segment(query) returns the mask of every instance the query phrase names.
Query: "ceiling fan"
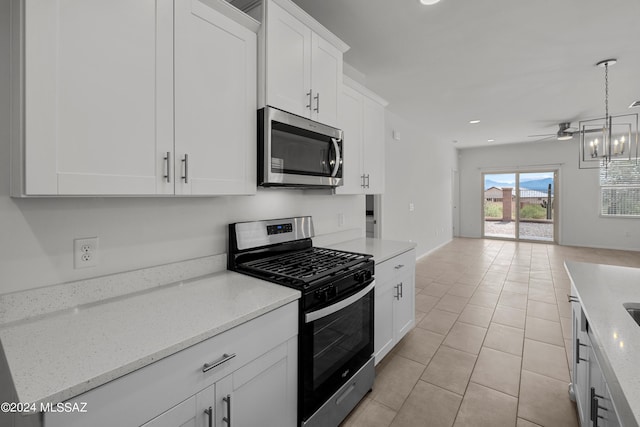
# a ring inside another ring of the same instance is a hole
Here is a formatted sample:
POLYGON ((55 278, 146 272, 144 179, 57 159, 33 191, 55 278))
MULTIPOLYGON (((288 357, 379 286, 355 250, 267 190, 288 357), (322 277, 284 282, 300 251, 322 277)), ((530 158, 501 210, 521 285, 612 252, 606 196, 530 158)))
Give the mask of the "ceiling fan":
POLYGON ((563 140, 567 140, 572 139, 574 134, 580 131, 576 128, 572 128, 570 122, 563 122, 558 124, 559 128, 557 132, 553 134, 530 135, 527 137, 544 137, 535 141, 535 142, 550 139, 554 137, 558 140, 562 141, 563 140))

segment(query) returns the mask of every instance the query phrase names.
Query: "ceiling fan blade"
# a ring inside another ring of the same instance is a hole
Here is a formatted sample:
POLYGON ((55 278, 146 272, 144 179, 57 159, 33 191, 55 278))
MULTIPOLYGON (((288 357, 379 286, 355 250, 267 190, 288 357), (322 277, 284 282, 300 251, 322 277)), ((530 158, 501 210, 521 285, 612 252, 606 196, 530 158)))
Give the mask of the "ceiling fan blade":
MULTIPOLYGON (((551 139, 553 138, 557 138, 557 135, 555 134, 551 134, 551 135, 532 141, 533 142, 538 142, 551 139)), ((542 136, 544 135, 539 135, 542 136)))
POLYGON ((550 134, 546 134, 530 135, 528 136, 529 138, 534 137, 545 137, 556 136, 556 133, 552 133, 550 134))

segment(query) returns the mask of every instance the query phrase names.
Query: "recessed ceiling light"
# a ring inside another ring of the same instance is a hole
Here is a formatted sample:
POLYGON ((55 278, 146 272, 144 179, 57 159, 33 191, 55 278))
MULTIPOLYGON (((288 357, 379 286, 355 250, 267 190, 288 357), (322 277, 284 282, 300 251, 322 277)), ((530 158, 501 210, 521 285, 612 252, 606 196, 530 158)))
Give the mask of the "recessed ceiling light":
POLYGON ((488 142, 495 142, 495 139, 488 139, 488 142))
POLYGON ((453 144, 457 144, 458 142, 458 140, 453 140, 452 142, 453 144))
POLYGON ((420 3, 424 5, 432 5, 437 3, 441 0, 420 0, 420 3))
POLYGON ((472 120, 468 122, 471 124, 476 124, 480 123, 480 120, 472 120))

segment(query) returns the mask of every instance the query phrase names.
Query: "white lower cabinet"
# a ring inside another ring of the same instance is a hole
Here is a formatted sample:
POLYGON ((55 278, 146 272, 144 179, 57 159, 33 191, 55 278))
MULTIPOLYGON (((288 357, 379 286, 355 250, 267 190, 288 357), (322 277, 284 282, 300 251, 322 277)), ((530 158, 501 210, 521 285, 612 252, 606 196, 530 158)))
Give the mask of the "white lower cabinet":
POLYGON ((287 393, 279 393, 287 390, 289 377, 288 367, 291 362, 289 358, 289 350, 295 350, 295 345, 284 343, 228 376, 227 376, 144 424, 143 427, 212 426, 256 426, 260 425, 277 426, 293 426, 296 420, 295 401, 291 401, 293 395, 287 396, 287 393))
POLYGON ((172 427, 185 426, 209 427, 295 426, 297 419, 297 350, 298 301, 289 304, 158 361, 76 397, 67 402, 86 402, 87 413, 44 413, 44 427, 117 426, 172 427))
MULTIPOLYGON (((573 338, 572 365, 573 365, 571 390, 577 406, 580 425, 584 427, 616 427, 620 425, 607 383, 593 347, 589 329, 589 325, 579 300, 574 299, 572 306, 573 338)), ((572 285, 572 295, 577 295, 576 289, 572 285)))
POLYGON ((398 343, 415 324, 415 251, 413 249, 376 265, 375 312, 374 354, 376 364, 398 343))

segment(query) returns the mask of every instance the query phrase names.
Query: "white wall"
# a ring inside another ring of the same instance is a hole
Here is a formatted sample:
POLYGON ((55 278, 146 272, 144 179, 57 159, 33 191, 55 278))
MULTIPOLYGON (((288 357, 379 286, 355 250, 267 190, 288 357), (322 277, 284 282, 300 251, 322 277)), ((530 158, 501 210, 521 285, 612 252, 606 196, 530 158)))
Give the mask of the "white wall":
POLYGON ((417 256, 422 255, 452 239, 452 224, 451 201, 452 195, 451 176, 452 170, 457 168, 456 153, 449 142, 439 143, 429 138, 427 130, 408 122, 395 114, 386 111, 386 182, 385 193, 382 197, 382 238, 394 240, 411 240, 417 243, 417 256), (401 140, 397 141, 392 138, 393 129, 401 133, 401 140), (409 203, 414 203, 414 212, 409 211, 409 203))
POLYGON ((459 150, 461 235, 468 237, 481 237, 482 191, 481 174, 495 168, 517 170, 525 170, 530 166, 550 164, 559 164, 560 173, 557 192, 559 212, 559 243, 565 245, 620 249, 640 250, 640 219, 606 218, 599 216, 599 177, 597 169, 578 169, 578 137, 570 141, 547 141, 532 143, 514 144, 459 150))
POLYGON ((7 147, 3 134, 0 155, 0 272, 0 294, 25 289, 210 255, 226 253, 227 247, 227 224, 232 222, 302 215, 313 215, 316 236, 356 228, 364 235, 364 196, 333 196, 322 193, 314 194, 297 190, 263 190, 257 196, 178 199, 162 198, 98 198, 76 199, 13 199, 9 197, 7 147), (73 270, 73 238, 99 236, 99 267, 73 270), (345 223, 343 227, 338 226, 338 212, 345 214, 345 223))

